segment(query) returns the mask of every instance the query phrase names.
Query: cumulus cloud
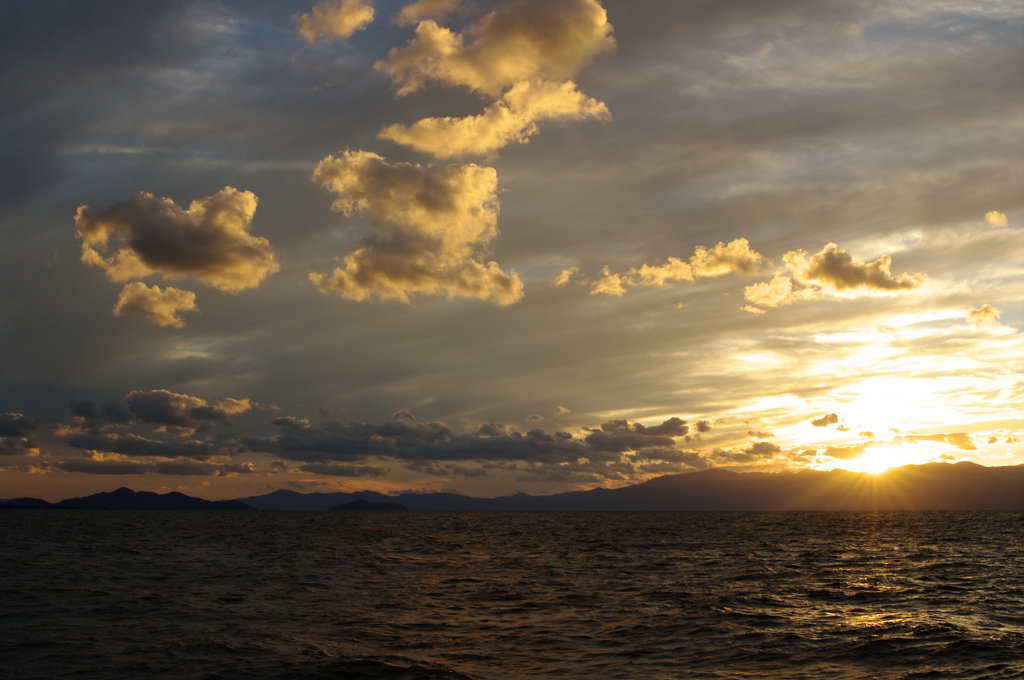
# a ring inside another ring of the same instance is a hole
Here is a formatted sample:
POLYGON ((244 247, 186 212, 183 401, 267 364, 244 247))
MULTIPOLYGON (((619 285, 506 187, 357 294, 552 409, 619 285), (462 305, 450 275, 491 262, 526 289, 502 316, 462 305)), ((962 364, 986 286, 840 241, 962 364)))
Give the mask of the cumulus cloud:
MULTIPOLYGON (((884 255, 873 262, 857 262, 848 252, 833 243, 828 243, 821 251, 812 256, 804 250, 789 251, 783 257, 788 273, 776 272, 771 281, 745 286, 744 297, 748 302, 765 307, 775 307, 790 304, 797 300, 818 299, 856 295, 889 293, 917 288, 928 278, 923 273, 892 275, 891 270, 891 256, 884 255)), ((751 307, 746 311, 756 311, 757 307, 751 307)))
POLYGON ((212 421, 227 424, 231 424, 231 416, 246 412, 253 407, 249 399, 228 399, 209 401, 199 398, 170 392, 166 390, 155 390, 150 392, 134 391, 125 396, 124 401, 133 415, 140 420, 174 427, 191 427, 198 421, 212 421))
POLYGON ((829 413, 819 418, 811 420, 811 424, 816 427, 825 427, 831 424, 835 424, 839 422, 839 418, 837 414, 833 413, 829 413))
POLYGON ((169 286, 163 291, 156 285, 149 287, 141 282, 131 282, 124 286, 113 309, 114 316, 121 316, 128 313, 139 314, 145 317, 156 326, 180 328, 185 327, 185 322, 176 314, 187 311, 197 311, 194 293, 169 286))
POLYGON ((448 14, 459 8, 464 0, 417 0, 402 8, 394 20, 401 26, 409 26, 428 19, 438 22, 443 20, 448 14))
POLYGON ((523 419, 528 422, 535 423, 543 421, 545 418, 538 414, 529 414, 523 419))
POLYGON ((701 278, 711 278, 733 273, 749 275, 758 273, 767 261, 762 255, 750 249, 747 239, 739 238, 727 244, 721 242, 711 249, 698 245, 693 256, 686 262, 671 256, 665 264, 654 266, 645 264, 639 268, 633 268, 623 273, 611 273, 608 267, 603 268, 601 278, 592 285, 591 293, 621 296, 626 292, 626 286, 664 286, 677 281, 692 282, 701 278))
POLYGON ((998 211, 991 211, 985 214, 986 221, 992 226, 999 228, 1008 226, 1008 219, 1006 214, 998 211))
POLYGON ((314 273, 309 276, 321 292, 334 292, 349 300, 363 301, 371 296, 408 302, 412 293, 456 295, 490 300, 500 305, 512 304, 522 298, 523 285, 515 271, 505 274, 495 262, 481 262, 488 243, 497 235, 497 176, 494 169, 473 164, 436 166, 404 163, 390 164, 374 153, 345 151, 338 159, 328 155, 315 170, 312 180, 338 195, 332 207, 348 216, 364 211, 372 216, 375 230, 363 240, 363 246, 344 257, 344 268, 336 268, 330 276, 314 273))
POLYGON ((556 81, 567 80, 599 53, 613 49, 615 44, 605 10, 596 0, 516 0, 493 10, 459 35, 429 19, 421 21, 415 29, 415 36, 405 48, 390 50, 388 58, 375 63, 375 67, 387 74, 398 87, 398 94, 403 95, 418 91, 430 80, 452 86, 463 86, 475 91, 496 97, 505 89, 517 83, 534 78, 556 81))
POLYGON ((372 1, 368 0, 326 0, 313 6, 311 14, 303 14, 296 18, 299 36, 311 44, 317 41, 327 42, 351 37, 355 32, 364 28, 373 20, 375 14, 372 1))
POLYGON ((451 117, 422 119, 409 127, 396 124, 383 129, 379 137, 442 158, 488 154, 511 143, 525 143, 539 131, 538 122, 545 120, 579 120, 590 118, 606 121, 610 119, 610 113, 605 105, 577 91, 572 80, 560 83, 535 79, 518 82, 497 102, 486 108, 481 115, 458 118, 451 117))
POLYGON ((999 310, 990 304, 984 304, 980 309, 970 308, 967 318, 969 324, 978 326, 991 325, 997 324, 1000 316, 999 310))
POLYGON ((82 262, 105 270, 109 279, 117 282, 143 278, 156 273, 168 279, 192 275, 207 285, 222 291, 235 292, 254 287, 279 269, 273 249, 266 238, 252 236, 248 231, 257 206, 257 197, 251 192, 227 187, 215 195, 193 201, 188 210, 183 210, 172 201, 140 191, 129 200, 106 209, 96 209, 83 205, 78 208, 75 219, 78 237, 82 239, 82 262), (117 239, 122 247, 107 258, 105 254, 112 239, 117 239))

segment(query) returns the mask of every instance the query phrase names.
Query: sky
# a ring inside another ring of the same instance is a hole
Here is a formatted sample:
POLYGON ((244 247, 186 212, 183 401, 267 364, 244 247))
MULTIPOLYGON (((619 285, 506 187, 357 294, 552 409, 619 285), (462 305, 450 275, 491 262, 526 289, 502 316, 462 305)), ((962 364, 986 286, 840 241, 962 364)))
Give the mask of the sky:
POLYGON ((56 500, 124 487, 225 500, 286 489, 305 491, 450 491, 484 497, 631 485, 656 476, 723 467, 742 472, 840 468, 873 473, 895 465, 967 460, 989 466, 1024 465, 1024 70, 1024 10, 1018 2, 915 1, 421 0, 78 2, 12 0, 1 11, 0 346, 0 497, 56 500))

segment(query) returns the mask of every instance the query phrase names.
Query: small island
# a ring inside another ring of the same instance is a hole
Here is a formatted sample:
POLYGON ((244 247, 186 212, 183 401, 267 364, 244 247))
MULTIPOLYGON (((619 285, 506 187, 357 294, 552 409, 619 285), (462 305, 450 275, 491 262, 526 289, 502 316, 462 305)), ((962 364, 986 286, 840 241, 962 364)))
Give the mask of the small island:
POLYGON ((400 503, 394 502, 375 502, 362 499, 332 507, 331 510, 346 511, 365 511, 384 512, 407 511, 410 509, 400 503))

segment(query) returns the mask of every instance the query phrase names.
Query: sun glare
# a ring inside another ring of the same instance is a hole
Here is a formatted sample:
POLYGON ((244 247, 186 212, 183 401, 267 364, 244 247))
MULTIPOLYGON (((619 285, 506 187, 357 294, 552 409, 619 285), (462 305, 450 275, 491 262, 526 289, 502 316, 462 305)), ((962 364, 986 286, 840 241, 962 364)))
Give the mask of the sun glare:
POLYGON ((892 468, 917 462, 912 456, 908 456, 906 452, 898 448, 890 447, 872 447, 856 458, 840 463, 837 467, 854 472, 860 472, 878 475, 883 473, 892 468))

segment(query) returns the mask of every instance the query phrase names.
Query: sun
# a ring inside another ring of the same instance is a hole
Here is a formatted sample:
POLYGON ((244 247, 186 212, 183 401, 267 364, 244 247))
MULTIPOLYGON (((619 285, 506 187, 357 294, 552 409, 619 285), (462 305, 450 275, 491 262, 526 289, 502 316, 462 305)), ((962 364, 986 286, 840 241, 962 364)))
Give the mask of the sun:
POLYGON ((908 464, 912 462, 906 452, 898 448, 882 446, 870 448, 858 457, 842 462, 838 467, 854 472, 860 472, 879 475, 894 467, 908 464))

